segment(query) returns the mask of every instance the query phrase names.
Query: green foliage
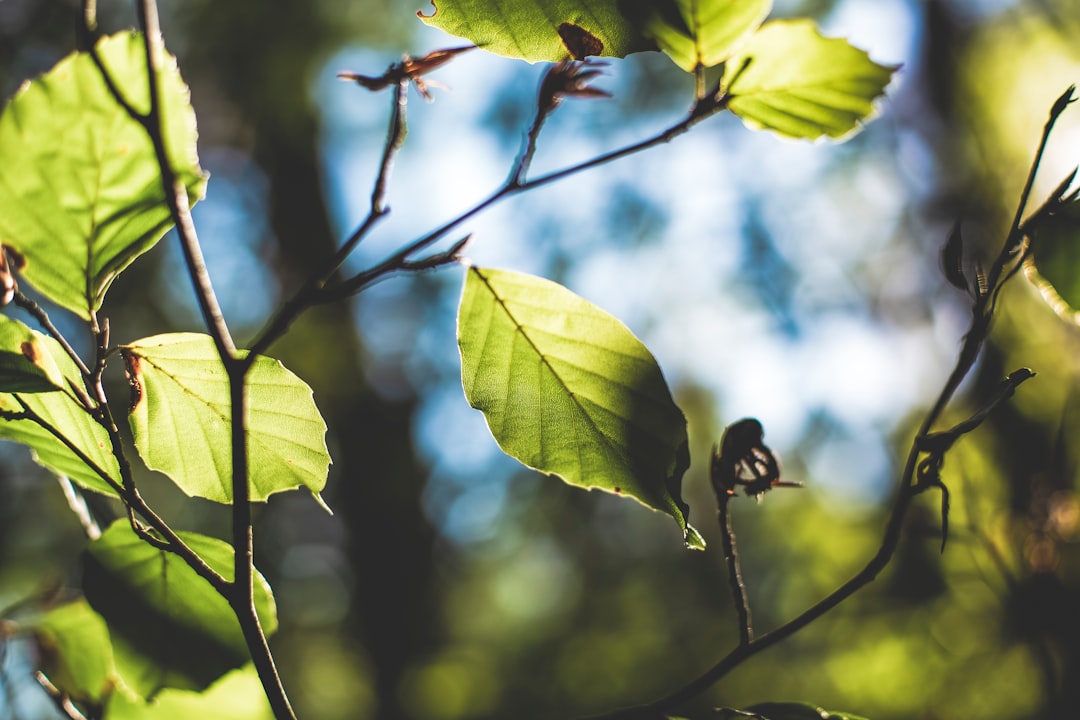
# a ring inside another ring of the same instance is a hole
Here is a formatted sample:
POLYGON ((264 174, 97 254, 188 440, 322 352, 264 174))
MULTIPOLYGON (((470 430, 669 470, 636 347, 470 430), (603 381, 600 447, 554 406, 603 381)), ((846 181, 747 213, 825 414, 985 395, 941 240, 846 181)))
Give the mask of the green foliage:
MULTIPOLYGON (((144 697, 149 697, 164 687, 203 690, 226 672, 244 664, 249 658, 248 649, 234 612, 227 601, 179 557, 151 545, 135 534, 125 520, 115 522, 87 549, 84 560, 83 588, 90 605, 108 622, 120 675, 128 686, 144 697)), ((180 533, 181 538, 215 571, 230 581, 233 576, 234 549, 223 541, 191 533, 180 533)), ((269 586, 260 575, 256 575, 254 602, 264 633, 270 636, 277 627, 276 606, 269 586)))
POLYGON ((418 14, 423 21, 452 35, 465 38, 488 51, 533 62, 542 61, 556 62, 573 58, 582 59, 585 55, 619 57, 654 47, 631 21, 620 12, 618 0, 508 0, 436 0, 433 4, 435 10, 431 15, 418 14))
POLYGON ((115 495, 114 488, 102 478, 103 474, 115 480, 119 479, 119 467, 112 453, 108 433, 85 409, 70 388, 83 386, 82 374, 57 341, 32 330, 19 322, 3 317, 0 321, 0 410, 5 419, 0 424, 0 438, 16 441, 32 448, 35 461, 57 474, 68 477, 82 487, 104 494, 115 495))
POLYGON ((871 61, 866 53, 850 45, 846 40, 822 37, 812 22, 805 20, 768 22, 740 48, 739 52, 727 61, 725 79, 727 91, 731 97, 729 108, 751 128, 768 129, 793 138, 815 139, 825 136, 836 138, 850 133, 872 113, 872 101, 881 95, 896 68, 879 65, 871 61))
POLYGON ((688 507, 681 501, 680 482, 689 462, 686 420, 674 401, 652 354, 621 322, 559 285, 543 279, 512 272, 469 267, 459 310, 458 338, 461 351, 463 387, 470 404, 484 413, 491 431, 504 451, 530 467, 559 477, 569 484, 625 495, 677 519, 688 546, 701 550, 705 542, 686 521, 688 507))
POLYGON ((832 712, 813 705, 800 703, 760 703, 739 712, 721 711, 721 715, 726 719, 734 720, 747 717, 756 718, 763 720, 866 720, 865 718, 845 713, 832 712))
MULTIPOLYGON (((99 309, 109 286, 123 269, 154 245, 172 224, 151 142, 144 129, 117 104, 89 53, 74 53, 36 81, 23 85, 0 118, 0 243, 19 252, 18 272, 51 300, 86 320, 99 309)), ((197 161, 195 120, 187 89, 172 58, 158 76, 169 158, 193 202, 203 195, 206 179, 197 161)), ((147 112, 146 67, 141 36, 133 32, 102 39, 97 46, 98 54, 129 102, 141 111, 147 112)))
POLYGON ((66 388, 66 384, 56 362, 46 347, 48 338, 32 330, 22 323, 0 315, 0 390, 12 393, 24 393, 47 392, 66 388))
POLYGON ((646 33, 655 39, 660 49, 685 71, 692 72, 701 67, 712 67, 725 61, 739 45, 754 33, 772 9, 772 0, 675 0, 671 2, 653 3, 643 2, 646 33))
POLYGON ((132 697, 127 693, 117 692, 110 697, 105 716, 108 720, 207 720, 272 720, 274 716, 267 702, 258 677, 253 668, 249 665, 241 669, 229 672, 203 692, 186 691, 166 688, 149 700, 132 697))
MULTIPOLYGON (((121 348, 133 394, 129 419, 137 450, 149 468, 166 473, 186 494, 224 503, 232 503, 230 392, 228 375, 209 335, 177 333, 142 339, 121 348)), ((251 499, 260 502, 274 493, 306 486, 317 496, 325 484, 330 459, 325 442, 326 425, 316 407, 310 387, 272 358, 260 357, 255 360, 247 382, 248 405, 247 432, 249 452, 251 499)))
MULTIPOLYGON (((161 41, 155 32, 102 38, 91 53, 75 53, 20 90, 0 115, 0 240, 19 279, 82 320, 96 344, 94 362, 81 362, 67 345, 8 318, 0 318, 0 436, 30 446, 38 462, 82 487, 120 499, 125 517, 90 542, 84 556, 81 599, 46 612, 29 626, 51 679, 64 696, 107 718, 291 718, 265 639, 278 628, 275 601, 269 586, 251 565, 251 508, 240 502, 231 510, 233 545, 205 535, 173 531, 140 497, 101 377, 107 362, 120 353, 131 388, 127 417, 135 448, 147 468, 162 472, 187 495, 231 505, 235 478, 247 477, 251 502, 305 486, 319 499, 330 464, 325 424, 308 385, 274 359, 237 350, 208 309, 210 334, 159 334, 113 348, 98 314, 112 281, 175 225, 189 251, 198 241, 184 230, 186 218, 163 181, 154 139, 192 202, 202 197, 207 181, 197 159, 195 119, 186 87, 171 56, 156 72, 161 117, 151 112, 147 58, 161 41), (250 588, 234 579, 237 557, 254 578, 250 588), (244 443, 235 443, 233 430, 242 426, 244 443), (245 412, 233 400, 242 386, 245 412), (260 670, 238 670, 252 659, 260 670)), ((466 400, 482 412, 499 447, 523 464, 576 486, 625 496, 675 519, 689 548, 704 549, 704 539, 689 523, 681 486, 690 461, 687 424, 653 355, 620 321, 554 282, 518 273, 470 266, 466 271, 457 325, 466 400)), ((495 52, 533 62, 608 57, 659 49, 698 80, 692 110, 681 124, 649 141, 574 167, 563 176, 668 140, 721 110, 730 110, 752 126, 796 138, 841 137, 859 128, 896 69, 879 65, 844 40, 823 38, 809 21, 764 22, 773 4, 767 0, 441 0, 426 22, 495 52), (721 84, 706 92, 704 69, 724 65, 721 84)), ((543 122, 565 97, 603 95, 585 84, 596 72, 568 63, 550 76, 513 181, 490 201, 520 190, 543 122)), ((418 258, 431 244, 417 243, 339 289, 359 289, 394 272, 426 270, 458 262, 458 250, 418 258)), ((369 90, 413 81, 423 91, 421 75, 456 56, 453 51, 395 65, 382 77, 355 76, 369 90)), ((370 219, 345 247, 354 246, 381 215, 381 186, 404 137, 404 95, 398 95, 370 219)), ((769 720, 858 719, 807 705, 772 702, 745 711, 769 720)), ((285 307, 282 329, 306 308, 349 294, 324 295, 331 274, 313 279, 285 307)), ((214 305, 211 288, 192 272, 204 308, 214 305)), ((447 230, 486 207, 486 201, 446 226, 447 230)), ((748 455, 747 473, 760 467, 760 456, 748 455)), ((23 308, 30 304, 4 286, 23 308)))
POLYGON ((1080 308, 1080 201, 1074 200, 1065 205, 1051 216, 1041 221, 1033 233, 1029 258, 1025 266, 1026 275, 1034 283, 1050 306, 1061 316, 1073 322, 1078 322, 1077 308, 1080 308))
POLYGON ((118 682, 108 627, 103 619, 84 600, 80 599, 52 609, 26 623, 24 629, 30 632, 42 660, 42 670, 53 685, 77 702, 102 706, 113 692, 118 682))

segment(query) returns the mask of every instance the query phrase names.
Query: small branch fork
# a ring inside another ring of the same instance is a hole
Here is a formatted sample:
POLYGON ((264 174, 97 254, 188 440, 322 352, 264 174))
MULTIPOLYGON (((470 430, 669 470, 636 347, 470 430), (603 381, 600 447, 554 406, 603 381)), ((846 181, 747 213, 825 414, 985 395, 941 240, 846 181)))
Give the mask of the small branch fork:
MULTIPOLYGON (((942 550, 947 532, 948 492, 940 476, 945 454, 958 439, 979 426, 997 406, 1012 396, 1018 386, 1035 375, 1025 367, 1011 373, 985 403, 966 420, 945 431, 931 432, 976 361, 987 339, 1001 288, 1019 269, 1030 249, 1030 236, 1038 224, 1067 202, 1077 199, 1078 192, 1067 193, 1077 171, 1073 171, 1046 202, 1023 222, 1033 183, 1054 123, 1074 99, 1075 86, 1069 87, 1054 103, 1023 189, 1012 225, 988 275, 979 270, 975 281, 969 280, 957 263, 945 268, 948 280, 968 292, 972 302, 972 320, 952 370, 931 409, 927 412, 911 445, 900 479, 899 491, 887 521, 879 548, 860 571, 816 604, 771 632, 753 639, 751 631, 749 605, 739 571, 733 536, 727 523, 725 498, 733 495, 733 486, 716 483, 716 458, 724 456, 724 450, 714 453, 713 489, 718 488, 721 521, 725 534, 724 547, 740 622, 740 643, 704 673, 665 697, 651 703, 596 716, 591 720, 641 720, 665 717, 667 713, 700 694, 748 659, 794 635, 873 581, 890 562, 898 546, 905 517, 915 497, 930 488, 942 490, 942 550)), ((958 246, 960 236, 957 228, 944 246, 943 259, 958 261, 962 254, 958 246)), ((752 441, 761 424, 749 420, 756 425, 742 428, 752 441)))
POLYGON ((447 252, 416 260, 416 256, 469 220, 503 200, 671 141, 702 121, 726 109, 730 98, 719 83, 706 96, 697 100, 683 120, 644 140, 530 180, 526 176, 536 149, 541 129, 549 115, 568 97, 592 98, 607 97, 606 92, 587 84, 599 74, 602 63, 592 61, 559 63, 552 66, 541 83, 535 116, 527 132, 523 148, 503 185, 463 213, 406 245, 379 263, 333 285, 327 283, 348 255, 389 211, 383 204, 390 163, 404 138, 405 86, 411 81, 414 85, 419 75, 472 47, 437 51, 419 60, 408 59, 390 68, 384 76, 374 78, 353 73, 339 73, 340 77, 357 82, 367 89, 395 88, 388 139, 368 215, 329 263, 326 270, 295 293, 270 320, 251 345, 252 354, 262 354, 281 337, 301 314, 313 306, 335 302, 357 294, 373 284, 395 273, 429 269, 458 261, 468 237, 461 239, 447 252))

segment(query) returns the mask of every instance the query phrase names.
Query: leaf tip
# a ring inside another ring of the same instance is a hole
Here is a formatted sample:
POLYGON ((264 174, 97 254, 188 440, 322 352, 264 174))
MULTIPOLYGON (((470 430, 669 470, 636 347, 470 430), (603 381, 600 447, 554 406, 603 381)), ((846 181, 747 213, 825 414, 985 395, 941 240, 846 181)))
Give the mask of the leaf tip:
POLYGON ((704 537, 692 526, 687 524, 684 533, 684 541, 686 549, 702 551, 706 550, 706 543, 704 537))
POLYGON ((333 517, 334 513, 333 510, 329 506, 322 497, 321 494, 312 490, 311 493, 317 505, 329 515, 333 517))

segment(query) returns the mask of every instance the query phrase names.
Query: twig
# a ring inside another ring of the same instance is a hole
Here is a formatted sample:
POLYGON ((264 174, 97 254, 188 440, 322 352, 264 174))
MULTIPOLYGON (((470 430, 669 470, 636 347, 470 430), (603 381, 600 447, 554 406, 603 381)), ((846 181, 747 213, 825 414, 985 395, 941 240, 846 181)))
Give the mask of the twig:
POLYGON ((730 523, 729 505, 734 495, 724 492, 718 499, 718 520, 721 527, 723 551, 728 568, 728 579, 738 617, 740 646, 748 645, 753 640, 753 635, 749 600, 744 582, 742 578, 740 563, 737 551, 735 535, 730 523))
MULTIPOLYGON (((285 303, 250 346, 253 354, 262 354, 279 339, 297 318, 310 307, 337 301, 356 294, 386 276, 405 269, 411 257, 432 245, 460 225, 500 202, 517 194, 538 188, 673 140, 686 132, 698 123, 725 109, 729 98, 720 91, 697 101, 683 120, 646 139, 528 181, 521 179, 528 164, 527 153, 530 141, 526 139, 526 149, 517 160, 506 182, 486 198, 451 220, 408 244, 378 264, 332 287, 307 286, 285 303)), ((370 216, 353 235, 367 233, 374 221, 370 216)))
POLYGON ((387 133, 378 173, 372 189, 369 213, 324 266, 313 275, 298 292, 282 306, 251 345, 251 351, 245 362, 250 364, 289 329, 292 323, 304 310, 320 302, 318 298, 326 284, 359 244, 391 210, 384 205, 394 160, 404 143, 407 133, 407 122, 406 118, 409 78, 406 74, 396 81, 387 133))
POLYGON ((46 311, 35 302, 19 291, 15 291, 13 298, 13 303, 32 315, 51 337, 57 341, 82 374, 85 381, 89 381, 91 372, 78 354, 66 339, 52 323, 46 311))
POLYGON ((91 512, 85 498, 82 493, 67 476, 58 474, 56 477, 69 507, 78 519, 88 540, 93 541, 98 539, 101 535, 101 529, 91 512))
POLYGON ((520 193, 553 183, 584 171, 668 142, 683 134, 699 122, 719 111, 727 103, 717 103, 715 108, 704 114, 692 112, 686 119, 649 138, 630 145, 516 185, 509 182, 465 212, 424 236, 412 242, 382 262, 333 288, 328 288, 320 301, 331 302, 356 294, 376 280, 401 268, 401 264, 414 254, 428 247, 463 223, 499 202, 520 193))
POLYGON ((70 720, 88 720, 87 716, 82 713, 75 705, 67 694, 61 691, 40 671, 34 672, 34 678, 50 698, 61 713, 70 720))
POLYGON ((137 0, 137 11, 143 31, 150 105, 144 126, 153 144, 161 175, 163 191, 173 219, 204 322, 223 360, 236 356, 236 348, 222 313, 207 270, 191 215, 187 189, 172 167, 165 141, 158 73, 163 66, 162 58, 163 46, 156 2, 152 0, 137 0))

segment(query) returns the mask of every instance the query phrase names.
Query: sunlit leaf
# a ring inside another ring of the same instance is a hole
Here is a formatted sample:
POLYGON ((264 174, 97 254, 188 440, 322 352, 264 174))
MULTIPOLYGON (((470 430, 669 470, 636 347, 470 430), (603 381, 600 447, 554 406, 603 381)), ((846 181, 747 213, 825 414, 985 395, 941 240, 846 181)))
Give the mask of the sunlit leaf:
POLYGON ((653 355, 620 321, 561 286, 540 278, 511 272, 471 267, 468 271, 457 321, 464 391, 470 404, 483 412, 496 441, 505 452, 530 467, 559 477, 569 484, 626 495, 677 519, 689 546, 704 546, 699 534, 685 522, 688 508, 681 500, 680 485, 689 460, 685 417, 675 404, 653 355))
MULTIPOLYGON (((121 348, 133 391, 129 420, 137 450, 149 468, 165 473, 187 494, 224 503, 232 502, 231 434, 229 381, 210 336, 186 332, 147 337, 121 348)), ((317 496, 325 484, 330 459, 325 442, 326 425, 316 407, 310 387, 272 358, 257 357, 248 375, 248 445, 251 500, 262 501, 274 493, 306 486, 317 496)))
MULTIPOLYGON (((92 542, 84 556, 84 592, 91 606, 106 620, 111 632, 120 674, 126 683, 145 697, 164 687, 201 690, 230 670, 242 666, 250 657, 238 621, 227 601, 177 555, 161 550, 138 538, 124 519, 111 524, 97 541, 92 542)), ((227 579, 233 578, 233 549, 221 540, 191 533, 178 534, 209 566, 227 579)), ((277 628, 276 607, 269 587, 261 575, 256 575, 255 604, 264 632, 269 635, 277 628)))
POLYGON ((1025 274, 1039 290, 1043 298, 1059 316, 1071 322, 1080 324, 1080 260, 1080 201, 1072 201, 1042 221, 1034 228, 1029 256, 1025 264, 1025 274))
POLYGON ((530 62, 582 59, 586 56, 622 57, 633 52, 655 49, 655 45, 641 34, 640 29, 620 11, 620 0, 547 0, 541 3, 534 0, 434 0, 431 14, 417 13, 424 22, 457 37, 465 38, 484 49, 497 54, 524 59, 530 62))
MULTIPOLYGON (((751 713, 751 717, 758 717, 764 720, 868 720, 862 717, 838 712, 828 711, 813 705, 801 703, 761 703, 744 709, 743 713, 751 713)), ((738 715, 733 714, 732 720, 736 717, 746 717, 746 714, 738 715)))
POLYGON ((118 682, 108 628, 102 618, 82 599, 57 607, 30 621, 27 628, 34 639, 41 670, 55 687, 78 703, 88 703, 100 706, 113 692, 118 682))
POLYGON ((712 67, 726 60, 743 40, 759 27, 771 10, 773 0, 668 0, 664 2, 653 2, 649 0, 638 0, 637 4, 646 8, 644 31, 656 40, 661 50, 671 57, 680 68, 692 73, 697 67, 712 67))
MULTIPOLYGON (((17 250, 15 265, 21 276, 53 301, 87 320, 98 308, 115 277, 137 257, 152 247, 172 224, 151 142, 145 131, 115 102, 89 53, 73 53, 40 78, 24 85, 0 115, 0 236, 0 243, 17 250)), ((166 65, 158 75, 165 122, 165 138, 172 166, 186 186, 193 202, 202 196, 206 181, 197 161, 195 120, 187 89, 171 56, 167 56, 166 65)), ((149 109, 146 66, 141 35, 124 33, 99 40, 97 51, 127 99, 142 113, 149 109)))
POLYGON ((275 720, 257 674, 250 664, 240 669, 227 673, 203 692, 195 692, 166 688, 149 700, 132 698, 123 693, 116 693, 110 699, 105 716, 106 720, 275 720))
POLYGON ((20 322, 9 318, 5 315, 0 315, 0 392, 14 392, 23 393, 46 392, 64 389, 66 385, 56 362, 52 357, 45 343, 43 336, 20 322))
POLYGON ((843 39, 822 37, 813 22, 806 20, 782 20, 767 23, 743 44, 735 55, 728 59, 724 78, 730 98, 729 109, 754 129, 767 129, 792 138, 815 139, 825 136, 835 138, 848 134, 872 113, 874 99, 881 95, 897 67, 880 65, 870 60, 868 55, 843 39))
MULTIPOLYGON (((120 473, 108 433, 77 400, 69 386, 81 387, 83 382, 79 370, 57 341, 22 326, 33 340, 34 352, 41 352, 39 362, 50 384, 62 385, 64 389, 47 392, 0 393, 0 411, 7 416, 0 419, 0 438, 15 441, 30 447, 35 461, 53 472, 67 477, 84 488, 116 497, 116 493, 97 471, 103 471, 119 485, 120 473), (78 452, 62 442, 49 428, 63 436, 78 452), (26 416, 20 420, 12 416, 26 416)), ((19 340, 23 330, 10 326, 10 337, 21 344, 27 340, 19 340)), ((7 320, 17 326, 22 324, 7 320)))

